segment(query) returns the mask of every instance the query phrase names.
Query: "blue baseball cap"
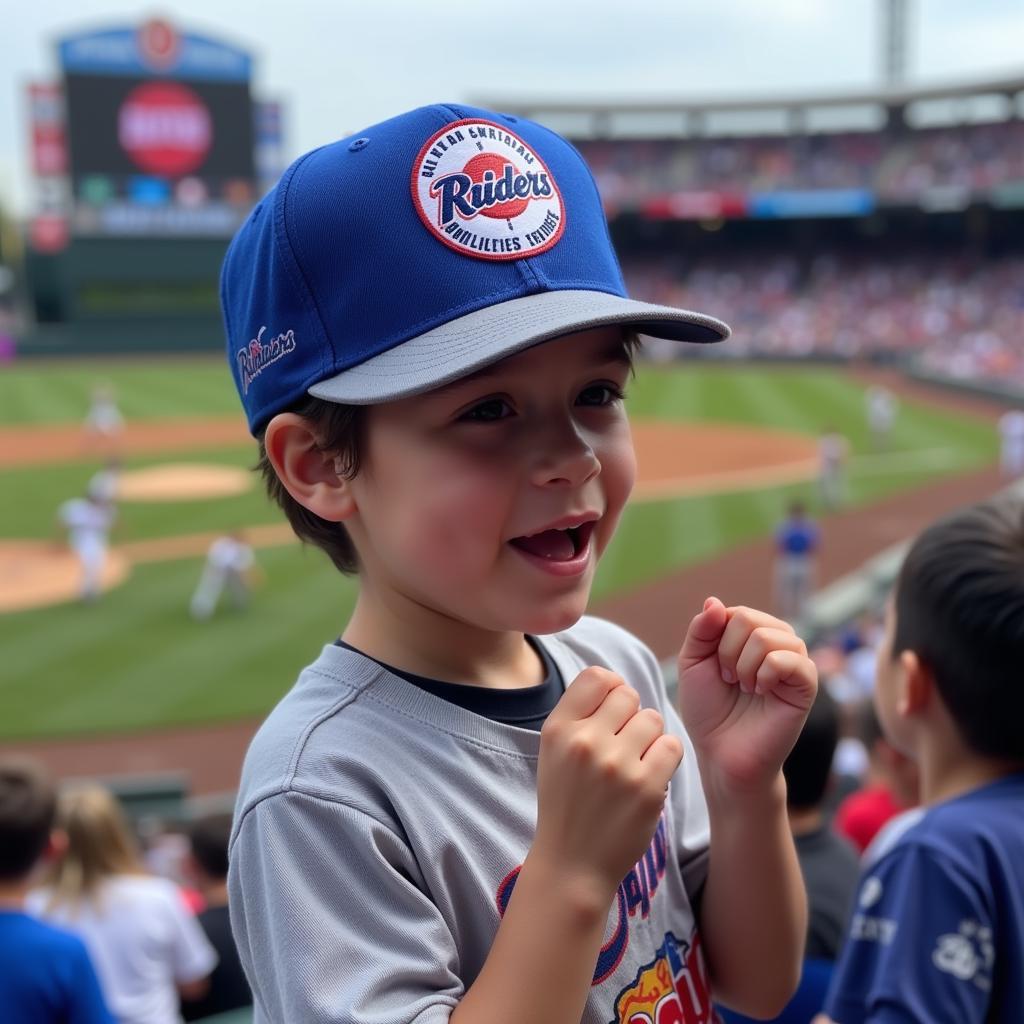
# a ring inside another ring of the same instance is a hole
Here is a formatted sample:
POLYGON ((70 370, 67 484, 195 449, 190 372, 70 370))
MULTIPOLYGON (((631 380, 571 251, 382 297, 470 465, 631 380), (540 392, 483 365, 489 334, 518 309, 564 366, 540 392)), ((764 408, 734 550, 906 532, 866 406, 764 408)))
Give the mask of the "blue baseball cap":
POLYGON ((593 176, 578 151, 558 134, 532 121, 467 106, 442 104, 416 109, 299 157, 251 213, 230 244, 222 268, 220 288, 229 359, 252 433, 260 431, 272 416, 310 395, 341 404, 372 404, 426 392, 539 342, 593 327, 620 324, 658 338, 711 343, 728 337, 729 327, 709 315, 628 299, 593 176))

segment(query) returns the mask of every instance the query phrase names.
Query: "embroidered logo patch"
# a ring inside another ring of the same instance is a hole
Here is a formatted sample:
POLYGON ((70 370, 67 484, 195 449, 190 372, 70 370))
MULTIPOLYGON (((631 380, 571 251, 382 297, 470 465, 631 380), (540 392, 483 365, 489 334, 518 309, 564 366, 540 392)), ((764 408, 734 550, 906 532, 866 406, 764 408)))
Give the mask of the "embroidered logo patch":
POLYGON ((536 152, 517 135, 497 123, 478 119, 455 120, 433 135, 422 147, 414 164, 411 182, 413 203, 424 224, 446 247, 476 258, 495 260, 519 259, 543 252, 555 245, 564 231, 565 208, 555 180, 536 152))
POLYGON ((267 327, 262 326, 254 339, 236 353, 243 394, 247 394, 248 389, 253 380, 268 366, 292 352, 296 347, 293 329, 280 334, 266 342, 262 339, 267 327))

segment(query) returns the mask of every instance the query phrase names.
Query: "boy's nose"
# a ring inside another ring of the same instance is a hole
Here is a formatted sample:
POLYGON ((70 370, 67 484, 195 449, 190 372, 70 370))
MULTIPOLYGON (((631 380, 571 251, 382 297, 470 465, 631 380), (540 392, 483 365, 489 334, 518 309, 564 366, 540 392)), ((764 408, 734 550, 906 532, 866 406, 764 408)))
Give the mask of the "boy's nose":
POLYGON ((532 477, 535 484, 542 486, 563 484, 577 486, 588 481, 600 472, 601 464, 594 449, 586 437, 575 424, 564 424, 558 428, 547 431, 539 440, 532 477))

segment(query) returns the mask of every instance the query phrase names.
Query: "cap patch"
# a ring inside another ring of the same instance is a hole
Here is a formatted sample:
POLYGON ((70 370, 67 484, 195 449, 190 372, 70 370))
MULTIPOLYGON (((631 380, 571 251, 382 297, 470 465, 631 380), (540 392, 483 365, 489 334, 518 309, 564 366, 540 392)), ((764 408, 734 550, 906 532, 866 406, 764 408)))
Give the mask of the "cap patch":
POLYGON ((433 135, 424 145, 416 158, 411 179, 413 204, 425 226, 446 246, 471 257, 493 260, 521 259, 547 251, 559 240, 564 230, 565 212, 562 196, 551 174, 535 151, 517 135, 495 122, 478 119, 466 119, 450 123, 433 135))

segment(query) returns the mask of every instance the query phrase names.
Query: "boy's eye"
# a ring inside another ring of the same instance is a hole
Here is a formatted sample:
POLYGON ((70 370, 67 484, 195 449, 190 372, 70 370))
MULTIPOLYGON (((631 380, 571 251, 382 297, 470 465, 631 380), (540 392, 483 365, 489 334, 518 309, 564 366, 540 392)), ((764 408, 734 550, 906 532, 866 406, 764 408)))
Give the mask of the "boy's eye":
POLYGON ((611 405, 625 398, 625 393, 620 387, 611 383, 603 383, 589 386, 581 392, 577 404, 587 406, 601 407, 611 405))
POLYGON ((507 401, 499 398, 493 398, 481 402, 474 406, 459 417, 460 421, 477 422, 494 422, 511 415, 512 411, 507 401))

